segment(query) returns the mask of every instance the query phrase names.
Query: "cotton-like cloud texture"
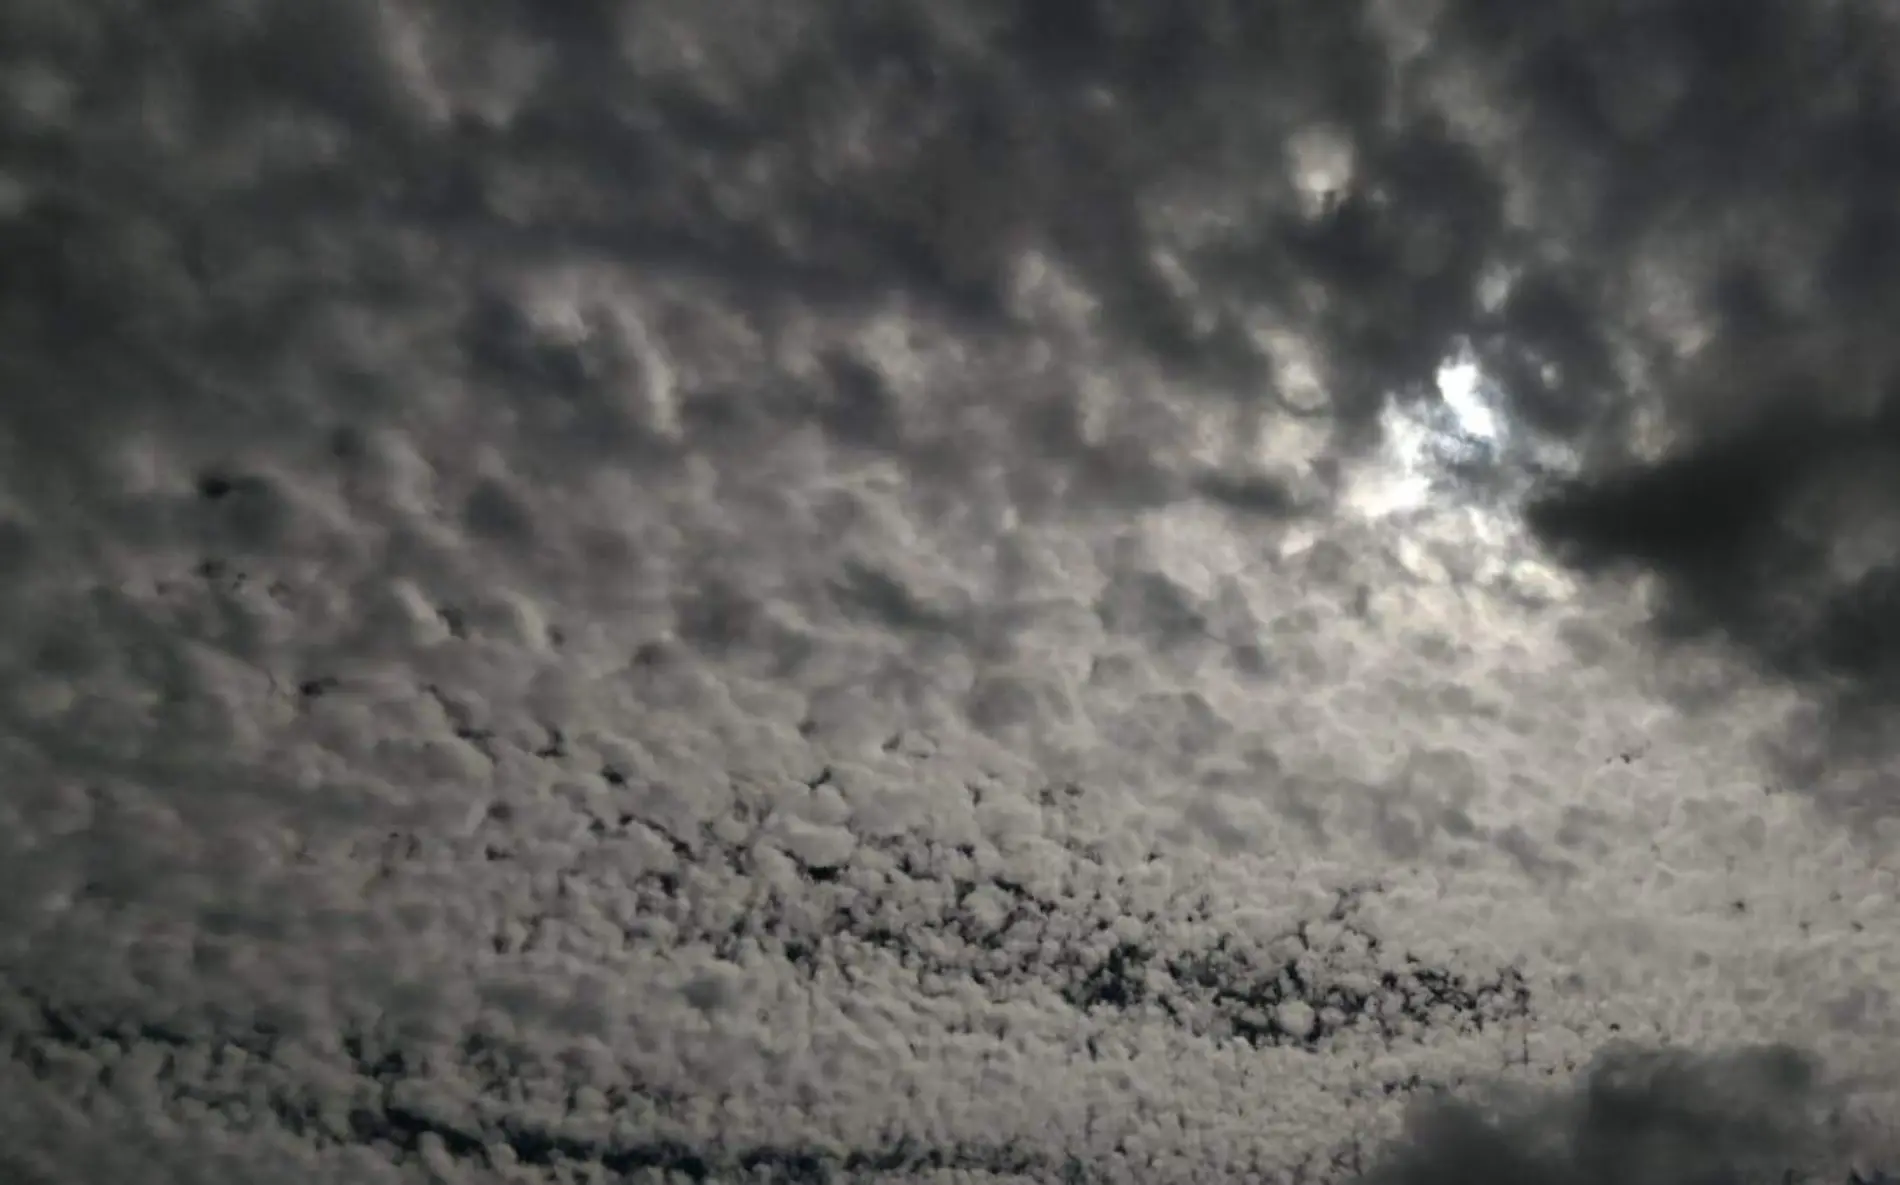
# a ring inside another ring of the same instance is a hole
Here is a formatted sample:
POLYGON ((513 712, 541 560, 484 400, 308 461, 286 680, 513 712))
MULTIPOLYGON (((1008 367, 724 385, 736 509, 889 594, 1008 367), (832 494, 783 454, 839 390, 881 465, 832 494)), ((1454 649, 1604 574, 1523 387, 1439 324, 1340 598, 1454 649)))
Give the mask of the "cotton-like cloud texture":
POLYGON ((1887 309, 1896 95, 1889 15, 1871 3, 878 3, 18 0, 0 22, 0 1163, 20 1182, 835 1180, 1586 1182, 1832 1180, 1893 1166, 1895 924, 1892 648, 1883 638, 1896 508, 1887 309))

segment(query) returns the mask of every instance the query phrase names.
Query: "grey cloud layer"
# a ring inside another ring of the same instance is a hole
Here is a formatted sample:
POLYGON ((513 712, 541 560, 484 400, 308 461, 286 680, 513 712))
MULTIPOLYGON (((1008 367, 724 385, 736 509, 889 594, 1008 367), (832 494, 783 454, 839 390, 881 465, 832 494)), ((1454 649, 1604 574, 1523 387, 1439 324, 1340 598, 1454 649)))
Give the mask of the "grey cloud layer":
MULTIPOLYGON (((1516 424, 1580 458, 1559 475, 1514 452, 1458 475, 1473 506, 1542 480, 1527 526, 1579 570, 1648 569, 1688 634, 1715 629, 1827 721, 1880 707, 1889 658, 1854 622, 1879 618, 1889 518, 1884 279, 1890 81, 1879 14, 1853 5, 1151 4, 716 4, 132 3, 7 5, 0 135, 0 769, 0 1121, 28 1179, 564 1180, 563 1173, 1134 1180, 1381 1173, 1423 1183, 1478 1148, 1501 1183, 1563 1163, 1579 1182, 1675 1171, 1680 1140, 1753 1166, 1827 1160, 1853 1141, 1794 1117, 1835 1085, 1792 1053, 1589 1061, 1601 1040, 1881 1039, 1896 887, 1866 852, 1750 785, 1753 767, 1645 758, 1657 677, 1621 625, 1508 585, 1466 535, 1358 521, 1346 493, 1397 405, 1429 403, 1435 367, 1466 343, 1498 380, 1516 424), (1431 1115, 1404 1141, 1384 1142, 1408 1095, 1489 1080, 1559 1084, 1582 1072, 1584 1094, 1431 1115)), ((1766 720, 1776 687, 1722 700, 1766 720)))

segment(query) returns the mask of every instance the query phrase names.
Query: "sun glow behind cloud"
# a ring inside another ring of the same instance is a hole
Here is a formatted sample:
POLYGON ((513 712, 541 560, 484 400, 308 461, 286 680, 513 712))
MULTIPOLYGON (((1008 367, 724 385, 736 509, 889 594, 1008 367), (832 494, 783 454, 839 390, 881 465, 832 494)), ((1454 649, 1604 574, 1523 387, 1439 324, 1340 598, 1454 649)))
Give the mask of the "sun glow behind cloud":
POLYGON ((1454 469, 1495 458, 1506 441, 1506 430, 1484 372, 1467 347, 1462 346, 1443 360, 1434 374, 1438 400, 1389 401, 1382 418, 1382 447, 1349 490, 1348 503, 1357 513, 1376 519, 1419 511, 1449 494, 1454 469))
POLYGON ((1459 572, 1481 584, 1496 584, 1539 602, 1565 599, 1575 590, 1573 581, 1537 556, 1518 519, 1513 491, 1522 494, 1529 471, 1564 468, 1567 458, 1512 429, 1499 390, 1467 345, 1460 343, 1435 369, 1436 398, 1390 400, 1382 415, 1380 448, 1360 462, 1347 482, 1342 508, 1363 521, 1401 528, 1398 552, 1414 559, 1435 554, 1442 559, 1403 565, 1436 582, 1459 572))
POLYGON ((1483 374, 1476 360, 1465 351, 1440 366, 1436 376, 1436 386, 1445 406, 1455 419, 1459 430, 1474 441, 1495 442, 1500 438, 1501 428, 1497 414, 1486 399, 1483 374))

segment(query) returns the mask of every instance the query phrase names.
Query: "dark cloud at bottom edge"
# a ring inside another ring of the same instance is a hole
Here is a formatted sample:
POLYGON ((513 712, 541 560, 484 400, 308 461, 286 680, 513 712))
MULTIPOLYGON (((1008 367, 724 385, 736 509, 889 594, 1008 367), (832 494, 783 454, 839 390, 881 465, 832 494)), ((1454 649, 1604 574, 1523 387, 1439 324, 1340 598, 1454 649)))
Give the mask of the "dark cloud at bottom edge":
POLYGON ((1845 1118, 1845 1100, 1824 1084, 1819 1059, 1788 1045, 1762 1045, 1709 1054, 1624 1044, 1607 1047, 1577 1080, 1553 1091, 1534 1092, 1498 1085, 1470 1096, 1423 1097, 1413 1106, 1401 1137, 1379 1150, 1361 1178, 1368 1185, 1545 1185, 1741 1185, 1745 1182, 1885 1182, 1893 1179, 1864 1159, 1872 1149, 1856 1143, 1845 1118))

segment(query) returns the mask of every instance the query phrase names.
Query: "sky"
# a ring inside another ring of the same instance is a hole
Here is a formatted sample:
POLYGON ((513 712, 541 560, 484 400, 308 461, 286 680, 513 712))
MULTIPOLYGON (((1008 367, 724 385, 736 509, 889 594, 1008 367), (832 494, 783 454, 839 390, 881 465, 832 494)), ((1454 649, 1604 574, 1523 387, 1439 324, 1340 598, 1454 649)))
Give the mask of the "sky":
POLYGON ((1900 793, 1900 468, 1900 271, 1900 19, 1861 0, 1336 0, 1322 5, 1244 0, 574 0, 17 0, 0 7, 0 1174, 16 1182, 962 1182, 1598 1185, 1872 1180, 1900 1167, 1900 793))

